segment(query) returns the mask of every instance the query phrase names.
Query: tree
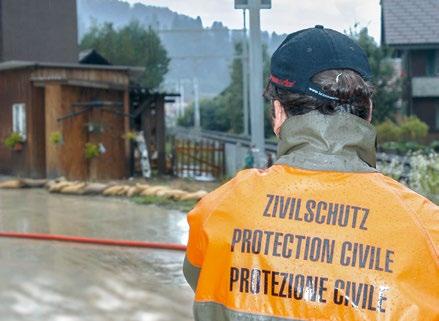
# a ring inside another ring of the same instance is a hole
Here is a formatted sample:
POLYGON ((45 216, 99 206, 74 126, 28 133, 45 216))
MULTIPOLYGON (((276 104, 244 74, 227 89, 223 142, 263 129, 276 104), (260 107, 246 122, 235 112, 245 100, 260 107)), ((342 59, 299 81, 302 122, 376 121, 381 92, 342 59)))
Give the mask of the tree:
MULTIPOLYGON (((375 87, 373 119, 375 123, 379 123, 388 118, 392 119, 394 117, 398 101, 401 95, 401 84, 392 62, 392 50, 384 46, 379 46, 369 34, 367 28, 358 29, 357 24, 346 33, 361 46, 366 53, 371 67, 373 77, 372 82, 375 87)), ((231 83, 222 93, 210 100, 203 100, 200 104, 201 124, 204 129, 216 130, 237 133, 241 133, 243 126, 242 93, 242 63, 239 58, 235 58, 231 64, 230 75, 231 83)), ((273 136, 271 125, 271 107, 267 101, 265 107, 265 134, 267 138, 273 136)), ((186 126, 193 126, 193 108, 189 108, 186 113, 178 122, 179 125, 186 126)), ((269 56, 265 46, 263 51, 264 71, 264 79, 267 79, 269 74, 269 56)), ((241 43, 235 44, 235 55, 239 57, 242 53, 242 48, 241 43)))
MULTIPOLYGON (((243 109, 242 84, 242 61, 240 57, 242 54, 242 43, 235 43, 235 56, 238 56, 233 61, 230 67, 230 83, 228 87, 216 97, 200 101, 200 111, 201 125, 203 129, 214 130, 234 133, 239 134, 243 132, 243 109)), ((188 127, 194 125, 194 112, 192 104, 186 111, 184 115, 177 121, 178 125, 188 127)), ((265 104, 265 132, 267 137, 271 136, 271 120, 270 111, 267 104, 265 104)), ((267 79, 269 74, 269 56, 265 45, 263 49, 264 73, 264 78, 267 79)), ((263 89, 261 87, 261 96, 263 89)))
POLYGON ((94 24, 81 40, 80 45, 80 49, 95 49, 111 62, 114 64, 132 66, 141 66, 145 67, 145 71, 139 81, 143 85, 153 89, 158 87, 162 82, 168 70, 170 60, 165 49, 156 33, 150 28, 143 27, 140 23, 134 21, 120 29, 116 30, 111 23, 105 23, 101 25, 94 24))
POLYGON ((358 24, 355 24, 353 28, 350 29, 348 35, 357 42, 366 53, 371 67, 373 77, 372 82, 375 88, 374 102, 373 119, 374 123, 379 123, 389 118, 394 118, 397 107, 397 103, 401 96, 401 81, 396 73, 392 60, 392 49, 386 46, 379 46, 375 41, 368 33, 368 30, 365 26, 358 31, 358 24))

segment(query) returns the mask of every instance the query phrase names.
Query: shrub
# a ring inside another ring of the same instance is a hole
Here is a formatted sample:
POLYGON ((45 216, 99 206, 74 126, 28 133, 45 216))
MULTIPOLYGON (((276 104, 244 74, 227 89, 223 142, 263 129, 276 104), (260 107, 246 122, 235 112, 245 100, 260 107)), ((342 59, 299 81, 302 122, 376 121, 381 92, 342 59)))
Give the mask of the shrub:
MULTIPOLYGON (((376 126, 377 136, 378 142, 384 150, 401 153, 405 153, 410 151, 421 150, 426 148, 420 144, 427 135, 429 129, 428 125, 415 116, 411 116, 403 119, 398 125, 389 119, 381 123, 376 126)), ((436 147, 432 146, 433 150, 436 147)))
POLYGON ((405 119, 400 125, 401 134, 401 138, 404 140, 420 142, 427 136, 429 128, 427 124, 423 122, 418 118, 414 116, 412 116, 405 119))
POLYGON ((377 163, 377 168, 384 174, 402 182, 412 189, 428 198, 437 204, 439 204, 439 154, 432 152, 427 154, 420 151, 413 152, 415 153, 410 153, 405 157, 393 157, 390 163, 383 161, 377 163), (410 166, 404 166, 407 160, 410 166))
POLYGON ((21 134, 17 132, 12 132, 9 136, 4 139, 4 144, 7 148, 12 149, 18 144, 25 142, 21 134))
POLYGON ((434 153, 427 155, 423 155, 419 153, 415 153, 411 156, 411 160, 410 181, 410 187, 416 191, 431 199, 434 202, 439 203, 439 155, 434 153))
POLYGON ((390 142, 395 142, 400 140, 401 135, 401 131, 400 127, 392 121, 391 120, 387 120, 376 126, 377 135, 378 141, 381 145, 381 143, 390 142))
POLYGON ((437 153, 439 153, 439 140, 433 140, 435 141, 431 142, 430 147, 432 150, 433 151, 437 153))

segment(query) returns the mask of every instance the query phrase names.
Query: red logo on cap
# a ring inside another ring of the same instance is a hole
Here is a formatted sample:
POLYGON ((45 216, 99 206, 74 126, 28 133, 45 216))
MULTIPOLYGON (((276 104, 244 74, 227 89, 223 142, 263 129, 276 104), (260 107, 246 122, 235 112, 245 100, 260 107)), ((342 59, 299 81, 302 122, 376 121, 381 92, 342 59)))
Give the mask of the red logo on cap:
POLYGON ((287 79, 285 80, 279 78, 273 75, 271 75, 270 78, 271 81, 276 84, 291 88, 292 86, 293 88, 296 82, 295 81, 291 81, 287 79))

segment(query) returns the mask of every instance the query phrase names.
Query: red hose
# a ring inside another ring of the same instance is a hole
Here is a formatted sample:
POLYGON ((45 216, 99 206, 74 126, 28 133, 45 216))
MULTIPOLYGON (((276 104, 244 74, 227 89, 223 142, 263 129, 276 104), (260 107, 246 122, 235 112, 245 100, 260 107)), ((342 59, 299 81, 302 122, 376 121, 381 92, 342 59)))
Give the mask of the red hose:
POLYGON ((12 238, 29 239, 34 239, 50 241, 71 242, 78 243, 97 244, 95 245, 116 246, 133 247, 142 248, 148 248, 168 250, 186 251, 186 246, 181 244, 151 242, 138 241, 103 239, 74 236, 62 235, 50 234, 28 233, 8 232, 0 232, 0 237, 12 238))

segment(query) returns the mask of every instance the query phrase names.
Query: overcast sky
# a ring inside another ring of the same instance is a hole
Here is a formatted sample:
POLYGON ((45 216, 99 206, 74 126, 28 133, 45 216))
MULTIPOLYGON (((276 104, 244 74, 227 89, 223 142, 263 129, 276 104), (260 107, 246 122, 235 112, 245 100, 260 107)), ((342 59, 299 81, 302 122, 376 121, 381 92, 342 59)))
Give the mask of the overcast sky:
MULTIPOLYGON (((261 21, 262 29, 279 33, 289 33, 318 24, 340 31, 346 30, 357 22, 362 26, 367 26, 371 35, 378 41, 380 40, 380 0, 272 0, 272 10, 262 10, 261 21)), ((234 10, 234 0, 124 0, 133 3, 139 2, 149 5, 168 7, 174 11, 194 17, 201 16, 204 26, 211 26, 213 21, 221 21, 225 26, 235 29, 242 28, 242 10, 234 10)))

